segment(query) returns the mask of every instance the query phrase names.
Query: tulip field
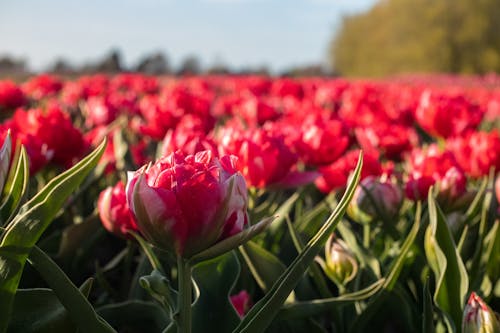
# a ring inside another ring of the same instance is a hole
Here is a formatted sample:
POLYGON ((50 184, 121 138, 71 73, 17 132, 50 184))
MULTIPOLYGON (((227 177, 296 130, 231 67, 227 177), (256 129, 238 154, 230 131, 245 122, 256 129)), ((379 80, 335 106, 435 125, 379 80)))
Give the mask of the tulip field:
POLYGON ((468 77, 438 75, 397 77, 375 80, 332 78, 285 78, 257 76, 213 76, 157 77, 139 74, 97 75, 65 78, 44 74, 20 82, 0 79, 0 332, 114 332, 135 333, 162 332, 319 332, 500 333, 500 244, 500 76, 468 77))

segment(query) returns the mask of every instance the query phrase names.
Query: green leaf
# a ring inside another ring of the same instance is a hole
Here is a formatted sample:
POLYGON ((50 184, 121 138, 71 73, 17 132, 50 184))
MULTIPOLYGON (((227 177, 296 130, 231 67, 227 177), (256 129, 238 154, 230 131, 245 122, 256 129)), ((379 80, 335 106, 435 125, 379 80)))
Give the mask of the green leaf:
POLYGON ((51 289, 19 289, 16 294, 14 302, 12 315, 7 332, 40 333, 57 333, 76 332, 77 328, 70 319, 66 311, 57 298, 51 289))
POLYGON ((492 281, 497 281, 500 277, 500 221, 497 219, 485 239, 485 243, 487 246, 484 252, 483 262, 485 263, 486 267, 486 271, 488 275, 492 281))
POLYGON ((384 304, 394 289, 405 262, 408 254, 414 242, 420 228, 421 205, 418 201, 414 223, 400 250, 399 254, 393 262, 389 271, 383 283, 382 289, 375 297, 371 299, 367 306, 365 311, 352 323, 350 331, 353 332, 360 332, 365 331, 369 328, 370 322, 377 314, 380 309, 384 304))
POLYGON ((286 266, 273 254, 260 246, 254 242, 250 241, 240 247, 240 250, 246 262, 249 269, 260 288, 265 292, 270 290, 275 281, 285 272, 286 266))
POLYGON ((93 235, 101 228, 101 224, 99 218, 95 213, 88 218, 79 223, 73 224, 65 228, 62 233, 62 238, 60 243, 58 252, 57 257, 63 259, 70 258, 74 256, 76 252, 81 246, 82 242, 89 239, 93 235))
POLYGON ((296 202, 300 196, 299 192, 296 192, 290 196, 278 209, 275 214, 277 216, 276 218, 269 228, 269 232, 272 234, 276 233, 277 231, 283 223, 296 202))
POLYGON ((341 221, 338 226, 338 231, 350 249, 356 256, 360 261, 360 268, 368 267, 378 279, 381 277, 381 270, 379 261, 370 253, 364 248, 360 245, 354 233, 351 229, 348 223, 341 221))
POLYGON ((158 271, 163 273, 163 268, 160 262, 160 261, 154 252, 153 249, 152 245, 145 240, 138 234, 130 230, 128 230, 129 235, 130 234, 136 239, 143 250, 151 265, 154 269, 158 271))
POLYGON ((21 146, 16 151, 7 179, 2 192, 2 201, 0 207, 0 225, 4 225, 12 219, 25 193, 28 186, 29 176, 29 163, 25 147, 21 146))
POLYGON ((235 330, 235 332, 263 332, 269 325, 288 296, 302 277, 304 273, 314 260, 315 256, 322 250, 328 238, 335 228, 343 216, 347 207, 353 196, 356 187, 359 182, 362 165, 362 154, 360 154, 357 166, 344 194, 338 205, 321 228, 307 244, 304 249, 276 282, 268 293, 256 304, 252 308, 235 330))
POLYGON ((232 305, 230 301, 230 293, 234 286, 239 275, 240 270, 240 266, 235 253, 232 251, 214 259, 200 263, 193 268, 193 277, 199 290, 199 297, 195 302, 193 308, 193 332, 230 332, 235 328, 239 321, 239 317, 232 305))
MULTIPOLYGON (((13 308, 12 317, 9 324, 8 332, 19 333, 19 332, 28 333, 33 332, 41 333, 45 332, 50 333, 55 333, 59 332, 63 333, 72 332, 77 332, 77 328, 70 318, 67 311, 60 302, 57 297, 51 289, 43 288, 36 288, 32 289, 19 289, 16 294, 13 308)), ((92 279, 87 279, 79 289, 87 298, 92 284, 92 279)))
POLYGON ((460 331, 464 304, 468 288, 468 278, 466 270, 447 224, 443 213, 438 206, 430 189, 428 198, 429 216, 429 225, 426 231, 424 246, 428 262, 435 275, 436 285, 434 296, 434 301, 437 307, 444 313, 446 322, 449 328, 458 332, 460 331))
POLYGON ((171 322, 167 314, 157 303, 137 300, 125 301, 127 302, 106 305, 97 309, 97 313, 120 332, 149 332, 151 333, 162 332, 165 327, 171 322))
POLYGON ((19 214, 8 224, 0 246, 0 332, 4 332, 7 327, 16 290, 18 286, 27 257, 29 253, 44 231, 49 225, 65 201, 96 165, 104 151, 106 143, 104 140, 101 145, 81 161, 71 168, 53 179, 35 196, 22 207, 19 214))
POLYGON ((87 298, 90 287, 89 279, 82 287, 84 294, 78 289, 50 257, 37 247, 35 246, 32 250, 28 259, 29 263, 37 270, 45 281, 51 288, 60 301, 65 307, 72 322, 76 324, 78 328, 86 332, 115 332, 113 328, 101 318, 96 313, 87 298))
POLYGON ((334 307, 353 303, 354 302, 364 300, 374 295, 381 290, 386 279, 380 279, 364 289, 337 297, 321 299, 317 299, 309 301, 302 301, 284 305, 277 316, 276 320, 286 320, 311 317, 330 311, 334 307))
POLYGON ((423 306, 422 333, 435 333, 434 327, 433 318, 433 305, 431 293, 429 287, 429 279, 427 278, 424 285, 423 294, 423 306))
POLYGON ((57 297, 51 289, 41 288, 33 289, 19 289, 16 294, 14 302, 12 315, 7 332, 17 333, 21 332, 26 333, 59 333, 76 332, 78 328, 71 320, 67 311, 60 302, 57 297))
POLYGON ((203 261, 217 257, 236 248, 241 245, 247 242, 252 238, 258 234, 264 231, 271 223, 276 217, 268 217, 257 223, 232 236, 225 239, 217 243, 209 248, 198 253, 191 257, 189 261, 192 265, 203 261))

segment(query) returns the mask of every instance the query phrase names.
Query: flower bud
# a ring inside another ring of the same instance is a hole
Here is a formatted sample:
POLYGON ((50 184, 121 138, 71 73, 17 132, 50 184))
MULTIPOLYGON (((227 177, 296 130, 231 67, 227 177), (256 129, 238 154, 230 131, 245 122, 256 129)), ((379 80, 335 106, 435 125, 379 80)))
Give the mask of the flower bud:
POLYGON ((340 239, 335 239, 332 233, 325 246, 325 259, 324 263, 321 259, 318 260, 326 275, 334 282, 341 285, 344 285, 350 281, 356 276, 358 269, 358 264, 353 253, 349 251, 347 245, 340 239))
POLYGON ((349 211, 355 218, 359 217, 361 221, 378 216, 382 218, 393 218, 397 216, 403 199, 403 193, 397 185, 390 181, 381 179, 373 176, 369 176, 361 181, 355 192, 353 200, 351 202, 349 211))
POLYGON ((462 333, 500 333, 500 325, 499 320, 496 315, 492 310, 476 293, 472 292, 464 311, 462 325, 462 333))
POLYGON ((124 184, 120 181, 113 187, 110 186, 100 193, 97 203, 99 214, 102 224, 106 230, 122 238, 129 238, 128 231, 132 231, 137 232, 138 230, 136 223, 127 203, 124 184))
POLYGON ((146 239, 162 249, 173 252, 178 256, 189 258, 220 241, 241 231, 248 223, 247 210, 247 188, 243 176, 235 170, 235 156, 223 156, 217 160, 211 151, 203 151, 195 154, 186 156, 179 152, 174 153, 162 158, 149 168, 145 166, 134 173, 129 173, 127 188, 127 199, 132 211, 136 218, 139 229, 146 239))
POLYGON ((6 137, 5 138, 2 146, 0 150, 0 194, 3 190, 3 188, 9 172, 12 147, 12 143, 10 135, 10 132, 8 132, 6 137))
POLYGON ((240 317, 243 317, 250 308, 252 305, 251 299, 249 293, 245 290, 243 290, 237 294, 230 296, 230 299, 231 303, 236 311, 240 317))

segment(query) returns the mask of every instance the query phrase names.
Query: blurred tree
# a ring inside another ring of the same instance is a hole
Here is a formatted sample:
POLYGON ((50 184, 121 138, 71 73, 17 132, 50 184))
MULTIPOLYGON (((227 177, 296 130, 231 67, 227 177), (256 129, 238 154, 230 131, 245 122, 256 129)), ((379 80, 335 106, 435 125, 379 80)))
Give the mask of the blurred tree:
POLYGON ((11 56, 5 55, 4 56, 0 56, 0 73, 16 73, 20 72, 22 73, 27 71, 26 61, 23 59, 18 59, 11 56))
POLYGON ((483 73, 491 71, 500 71, 500 0, 381 0, 372 9, 365 13, 344 18, 341 29, 330 45, 330 60, 335 71, 344 75, 365 76, 376 76, 408 72, 439 72, 466 73, 483 73))
POLYGON ((59 74, 71 74, 75 72, 75 70, 73 66, 66 59, 62 58, 59 58, 55 60, 53 64, 49 66, 48 71, 52 73, 59 74))
POLYGON ((116 73, 123 71, 122 62, 121 52, 117 49, 113 49, 100 61, 93 65, 88 66, 90 72, 95 72, 116 73))
POLYGON ((160 75, 163 74, 168 74, 170 71, 169 63, 167 57, 161 52, 157 52, 146 56, 140 60, 136 68, 136 71, 141 72, 148 74, 160 75))
POLYGON ((200 73, 201 71, 201 67, 199 59, 195 56, 194 55, 190 55, 185 58, 180 67, 177 74, 180 75, 195 75, 200 73))

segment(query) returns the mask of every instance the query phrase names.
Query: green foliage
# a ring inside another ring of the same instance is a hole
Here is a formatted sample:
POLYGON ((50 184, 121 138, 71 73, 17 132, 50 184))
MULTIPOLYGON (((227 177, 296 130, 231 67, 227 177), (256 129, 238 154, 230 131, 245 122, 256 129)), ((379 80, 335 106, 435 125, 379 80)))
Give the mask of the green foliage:
POLYGON ((0 245, 0 332, 4 332, 8 324, 16 291, 20 281, 24 266, 30 252, 62 206, 65 201, 80 184, 96 165, 105 149, 106 144, 104 141, 99 147, 73 167, 50 181, 39 193, 21 207, 20 212, 7 226, 0 245))
POLYGON ((492 71, 500 71, 500 40, 497 35, 500 30, 500 7, 497 0, 387 0, 379 2, 368 12, 344 18, 340 31, 331 43, 330 60, 335 70, 344 75, 357 76, 380 76, 390 74, 416 72, 484 73, 492 71))

